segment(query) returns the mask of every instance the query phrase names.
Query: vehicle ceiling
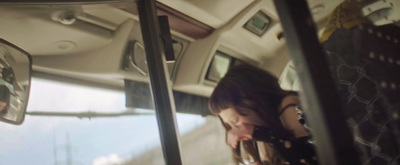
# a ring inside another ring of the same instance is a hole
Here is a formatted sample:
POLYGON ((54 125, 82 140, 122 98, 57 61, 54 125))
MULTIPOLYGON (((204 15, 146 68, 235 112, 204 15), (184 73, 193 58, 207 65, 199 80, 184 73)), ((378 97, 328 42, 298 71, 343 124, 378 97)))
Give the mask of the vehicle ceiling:
MULTIPOLYGON (((128 79, 146 82, 147 78, 136 71, 127 71, 121 69, 122 54, 128 41, 133 39, 141 41, 140 27, 135 4, 118 3, 89 5, 37 5, 33 7, 6 5, 0 5, 0 37, 11 42, 30 53, 33 57, 33 67, 34 71, 49 73, 95 82, 118 86, 123 86, 123 79, 128 79), (75 17, 75 21, 71 22, 70 17, 75 17)), ((240 54, 238 57, 249 61, 256 65, 272 72, 278 76, 289 59, 285 46, 284 39, 279 40, 276 36, 282 32, 277 14, 271 0, 190 0, 185 1, 169 0, 157 0, 158 14, 169 14, 170 22, 173 36, 188 41, 189 45, 184 53, 177 60, 174 72, 170 73, 175 89, 185 92, 208 96, 213 87, 199 83, 199 75, 204 75, 204 71, 208 66, 214 51, 220 48, 240 54), (243 25, 258 11, 262 11, 271 18, 271 24, 266 33, 260 37, 244 29, 243 25), (202 86, 207 86, 206 92, 200 92, 202 86)), ((308 2, 315 21, 320 31, 330 13, 342 0, 309 0, 308 2)))

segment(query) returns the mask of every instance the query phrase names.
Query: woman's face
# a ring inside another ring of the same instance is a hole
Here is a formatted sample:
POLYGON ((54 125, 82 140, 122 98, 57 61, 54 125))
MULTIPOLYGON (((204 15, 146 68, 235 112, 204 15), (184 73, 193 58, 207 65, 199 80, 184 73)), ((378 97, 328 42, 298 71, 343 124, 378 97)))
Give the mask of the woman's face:
POLYGON ((7 103, 5 102, 0 101, 0 112, 4 110, 5 110, 5 109, 7 105, 7 103))
POLYGON ((264 126, 260 120, 254 112, 249 110, 248 113, 246 110, 246 116, 242 116, 236 111, 232 108, 228 108, 223 110, 219 113, 220 118, 221 118, 223 123, 227 129, 227 142, 231 147, 236 148, 238 144, 239 141, 246 140, 251 140, 254 128, 254 126, 264 126))
POLYGON ((249 124, 259 126, 265 126, 264 122, 258 117, 256 113, 255 114, 252 110, 248 110, 244 113, 246 113, 246 116, 243 116, 238 113, 234 108, 226 108, 228 109, 221 110, 221 112, 219 114, 220 117, 226 126, 228 126, 231 128, 237 127, 237 126, 245 124, 249 124))

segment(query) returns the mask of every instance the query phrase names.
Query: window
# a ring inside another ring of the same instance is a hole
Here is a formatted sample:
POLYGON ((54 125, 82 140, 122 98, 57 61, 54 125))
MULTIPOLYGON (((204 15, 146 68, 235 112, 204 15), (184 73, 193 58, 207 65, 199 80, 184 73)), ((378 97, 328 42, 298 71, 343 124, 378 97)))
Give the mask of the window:
POLYGON ((206 76, 206 79, 209 80, 213 82, 218 82, 227 72, 231 66, 239 65, 240 64, 244 64, 244 62, 238 59, 231 57, 228 55, 220 51, 216 51, 216 52, 210 65, 206 76))
MULTIPOLYGON (((136 112, 143 115, 127 115, 119 117, 98 117, 86 118, 54 116, 35 116, 27 115, 24 124, 17 127, 13 125, 4 124, 0 124, 0 131, 2 134, 0 137, 0 148, 8 148, 0 152, 0 164, 41 164, 45 165, 62 164, 91 164, 95 165, 114 164, 123 164, 148 151, 153 150, 157 150, 161 151, 157 121, 153 111, 149 110, 137 110, 136 112)), ((134 112, 134 110, 125 108, 125 100, 124 91, 105 89, 68 83, 33 77, 32 80, 31 93, 27 112, 59 112, 78 113, 85 112, 108 113, 134 112)), ((178 125, 181 135, 183 135, 204 124, 206 119, 198 115, 177 114, 178 125)), ((159 161, 163 161, 162 154, 158 157, 159 161)))

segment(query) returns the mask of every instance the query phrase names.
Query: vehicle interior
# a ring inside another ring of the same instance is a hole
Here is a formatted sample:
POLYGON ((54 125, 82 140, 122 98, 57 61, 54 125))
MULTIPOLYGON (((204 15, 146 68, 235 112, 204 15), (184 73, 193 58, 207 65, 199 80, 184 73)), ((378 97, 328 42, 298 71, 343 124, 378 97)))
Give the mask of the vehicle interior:
MULTIPOLYGON (((139 16, 139 12, 136 1, 122 0, 118 1, 72 1, 54 2, 50 1, 36 2, 0 2, 0 38, 16 46, 29 54, 32 62, 31 75, 34 78, 70 84, 78 84, 85 88, 102 88, 124 92, 122 102, 126 100, 126 115, 154 115, 150 77, 151 71, 146 60, 145 46, 139 16)), ((224 145, 224 131, 216 117, 212 116, 207 107, 207 100, 214 88, 230 67, 243 63, 251 64, 268 71, 279 78, 282 87, 291 90, 301 90, 289 51, 285 33, 275 5, 272 0, 221 0, 211 1, 189 0, 158 0, 154 2, 158 16, 168 16, 167 24, 159 22, 161 31, 169 26, 171 39, 163 39, 173 47, 163 46, 172 53, 174 57, 163 57, 165 64, 165 75, 175 98, 176 113, 196 115, 212 123, 211 128, 218 130, 219 142, 224 145)), ((362 14, 372 19, 375 25, 398 24, 400 19, 400 2, 394 0, 360 1, 362 14)), ((307 0, 308 9, 313 19, 311 23, 317 30, 317 36, 321 37, 331 13, 344 0, 307 0)), ((162 153, 154 154, 155 156, 146 158, 142 155, 137 158, 130 156, 123 161, 113 164, 163 164, 162 153), (138 161, 142 157, 142 162, 138 161)), ((49 111, 40 115, 48 116, 88 118, 95 121, 95 115, 101 116, 101 114, 73 114, 65 113, 57 107, 53 107, 52 114, 49 111)), ((221 150, 228 156, 219 156, 227 162, 208 162, 198 154, 194 164, 232 164, 229 148, 225 146, 221 150)), ((183 159, 184 164, 193 164, 194 157, 185 148, 183 159)), ((41 109, 32 109, 28 106, 26 118, 34 117, 36 111, 41 111, 41 109)), ((50 90, 43 87, 40 92, 44 95, 50 90)), ((68 163, 73 164, 97 164, 92 162, 68 163)), ((8 157, 0 153, 0 159, 8 157)), ((31 94, 29 105, 33 99, 31 94)), ((10 129, 20 126, 6 127, 10 129)), ((4 137, 2 131, 0 140, 4 137)))

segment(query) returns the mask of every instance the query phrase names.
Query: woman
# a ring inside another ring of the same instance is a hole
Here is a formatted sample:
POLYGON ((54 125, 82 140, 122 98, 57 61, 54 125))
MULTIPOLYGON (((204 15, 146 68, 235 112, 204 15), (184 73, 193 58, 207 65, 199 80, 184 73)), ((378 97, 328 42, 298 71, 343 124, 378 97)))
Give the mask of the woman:
POLYGON ((7 114, 10 100, 10 90, 4 85, 0 85, 0 116, 2 117, 7 114))
POLYGON ((214 90, 210 98, 209 105, 211 112, 219 117, 227 130, 227 144, 236 149, 240 141, 245 141, 249 140, 266 142, 272 145, 274 149, 278 152, 283 159, 291 164, 318 164, 316 155, 313 146, 309 141, 311 137, 309 133, 299 120, 304 121, 298 108, 300 102, 296 92, 282 90, 278 83, 278 79, 269 73, 261 69, 247 65, 240 65, 230 69, 223 79, 222 78, 214 90))

